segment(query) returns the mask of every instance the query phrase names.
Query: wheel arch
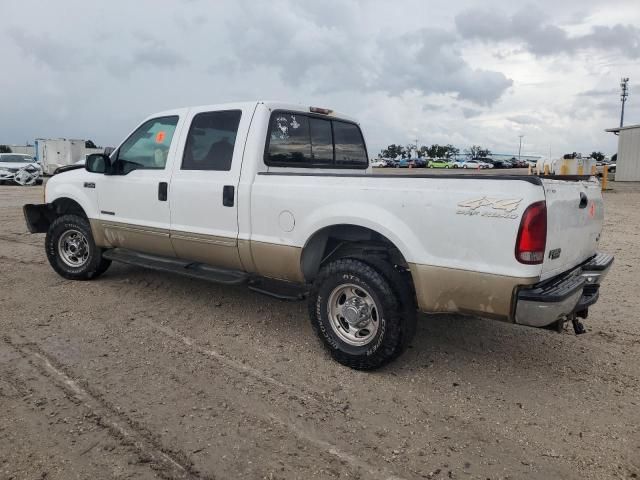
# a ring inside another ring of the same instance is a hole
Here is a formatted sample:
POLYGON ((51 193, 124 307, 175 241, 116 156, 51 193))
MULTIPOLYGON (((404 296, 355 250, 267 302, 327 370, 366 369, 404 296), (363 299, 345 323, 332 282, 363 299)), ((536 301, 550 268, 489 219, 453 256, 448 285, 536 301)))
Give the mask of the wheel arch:
POLYGON ((386 257, 392 265, 397 265, 401 268, 408 269, 408 262, 400 247, 386 236, 372 228, 360 225, 347 223, 341 223, 326 226, 319 229, 310 236, 302 249, 301 256, 301 271, 306 281, 311 282, 317 275, 322 265, 331 259, 347 256, 360 256, 364 258, 368 255, 376 255, 386 257))
POLYGON ((32 233, 46 233, 54 220, 58 217, 67 214, 76 214, 88 219, 88 215, 80 203, 74 199, 67 197, 60 197, 50 203, 46 204, 27 204, 23 206, 23 211, 28 229, 32 233))
POLYGON ((88 218, 87 213, 80 203, 76 200, 72 198, 68 197, 59 197, 50 204, 57 217, 58 216, 69 214, 76 214, 88 218))

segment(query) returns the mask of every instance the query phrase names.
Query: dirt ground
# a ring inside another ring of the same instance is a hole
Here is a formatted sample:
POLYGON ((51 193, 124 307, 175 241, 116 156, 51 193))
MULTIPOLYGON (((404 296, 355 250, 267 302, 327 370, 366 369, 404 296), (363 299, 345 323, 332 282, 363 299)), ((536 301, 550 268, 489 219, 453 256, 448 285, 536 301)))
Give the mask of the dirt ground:
POLYGON ((576 479, 637 478, 640 473, 640 247, 640 186, 614 185, 615 190, 606 194, 606 224, 601 249, 616 254, 616 262, 586 323, 588 333, 577 338, 571 331, 557 333, 464 316, 422 316, 411 349, 393 365, 373 373, 354 372, 330 360, 312 333, 304 303, 284 303, 238 287, 225 287, 116 264, 98 281, 70 282, 56 275, 46 262, 42 235, 28 235, 21 213, 21 204, 41 201, 42 189, 0 186, 0 479, 106 479, 121 478, 230 479, 332 478, 389 479, 505 478, 576 479))

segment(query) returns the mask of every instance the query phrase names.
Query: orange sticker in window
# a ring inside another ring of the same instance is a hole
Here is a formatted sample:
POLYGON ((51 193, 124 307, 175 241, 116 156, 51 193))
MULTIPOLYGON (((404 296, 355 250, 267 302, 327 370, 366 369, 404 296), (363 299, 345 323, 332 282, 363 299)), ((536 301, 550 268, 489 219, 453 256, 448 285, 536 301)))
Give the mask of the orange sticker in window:
POLYGON ((156 134, 156 138, 155 139, 156 143, 163 143, 163 142, 165 138, 165 133, 164 131, 160 131, 156 134))

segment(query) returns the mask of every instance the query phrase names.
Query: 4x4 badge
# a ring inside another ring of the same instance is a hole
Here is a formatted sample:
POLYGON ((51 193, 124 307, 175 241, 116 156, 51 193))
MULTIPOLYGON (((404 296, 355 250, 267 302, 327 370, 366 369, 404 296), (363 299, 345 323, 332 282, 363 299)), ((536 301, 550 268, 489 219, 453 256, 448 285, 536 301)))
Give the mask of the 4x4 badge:
POLYGON ((465 201, 458 203, 458 207, 465 207, 474 210, 483 207, 489 207, 496 210, 501 210, 511 212, 517 209, 522 199, 502 199, 490 198, 485 196, 480 198, 465 201))
POLYGON ((477 215, 485 217, 503 218, 510 219, 516 219, 520 216, 513 211, 517 210, 522 200, 521 198, 511 198, 503 199, 485 197, 476 198, 457 203, 458 209, 455 214, 474 216, 477 215))

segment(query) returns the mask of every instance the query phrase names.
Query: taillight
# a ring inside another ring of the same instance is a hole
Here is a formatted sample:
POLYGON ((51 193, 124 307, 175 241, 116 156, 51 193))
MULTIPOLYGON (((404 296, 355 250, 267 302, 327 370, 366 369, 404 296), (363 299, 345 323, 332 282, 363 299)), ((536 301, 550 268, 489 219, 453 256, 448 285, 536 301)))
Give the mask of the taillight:
POLYGON ((516 242, 515 254, 516 258, 520 263, 527 264, 539 264, 543 263, 546 244, 547 226, 546 201, 541 201, 532 204, 526 209, 522 217, 516 242))

